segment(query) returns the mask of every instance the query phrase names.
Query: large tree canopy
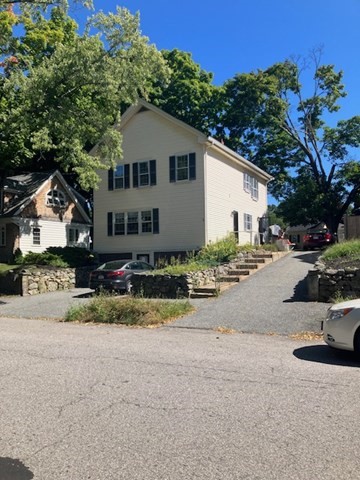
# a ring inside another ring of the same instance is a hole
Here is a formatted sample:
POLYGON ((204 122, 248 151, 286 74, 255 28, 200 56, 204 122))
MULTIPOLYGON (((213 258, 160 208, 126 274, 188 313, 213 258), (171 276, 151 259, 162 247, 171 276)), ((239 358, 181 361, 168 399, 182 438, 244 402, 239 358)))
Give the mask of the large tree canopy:
POLYGON ((220 89, 213 85, 213 77, 212 73, 207 72, 201 68, 199 64, 195 63, 190 53, 175 49, 173 50, 163 50, 162 54, 170 70, 170 79, 165 85, 161 82, 157 81, 154 86, 154 90, 150 96, 151 102, 170 114, 200 130, 209 133, 216 121, 220 89))
POLYGON ((3 173, 18 169, 47 169, 57 164, 63 171, 74 170, 83 188, 96 187, 98 180, 96 169, 109 168, 121 154, 121 136, 113 126, 119 119, 119 105, 123 103, 133 103, 139 95, 146 97, 156 79, 165 81, 167 69, 163 57, 140 32, 138 15, 132 16, 128 10, 118 8, 116 13, 107 15, 100 13, 90 18, 87 31, 83 35, 77 34, 77 26, 62 7, 54 7, 47 15, 39 9, 24 9, 17 15, 12 8, 1 8, 0 2, 0 14, 7 18, 6 26, 0 30, 0 53, 3 68, 0 77, 0 147, 1 169, 3 173), (15 35, 14 26, 20 24, 22 28, 20 35, 15 35), (89 149, 98 143, 97 151, 90 156, 89 149))
POLYGON ((336 231, 339 222, 360 191, 360 168, 355 156, 355 148, 360 147, 360 115, 346 120, 339 121, 335 127, 329 127, 326 122, 332 114, 339 110, 338 100, 346 95, 342 81, 342 72, 336 72, 333 65, 320 65, 319 56, 314 54, 313 59, 313 87, 307 96, 301 81, 302 75, 309 73, 308 69, 294 61, 288 61, 277 64, 264 71, 248 74, 238 75, 226 83, 225 106, 222 115, 222 125, 230 146, 243 153, 252 161, 275 176, 275 180, 271 188, 273 194, 280 202, 282 214, 292 224, 323 220, 328 224, 329 228, 336 231))

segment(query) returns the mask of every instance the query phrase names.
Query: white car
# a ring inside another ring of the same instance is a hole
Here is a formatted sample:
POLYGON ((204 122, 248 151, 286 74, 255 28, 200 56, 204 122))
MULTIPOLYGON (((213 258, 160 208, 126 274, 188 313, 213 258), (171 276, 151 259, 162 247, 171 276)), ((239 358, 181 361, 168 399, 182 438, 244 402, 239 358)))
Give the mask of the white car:
POLYGON ((329 308, 326 319, 322 324, 323 336, 324 341, 331 347, 342 350, 355 351, 356 353, 360 353, 360 298, 357 299, 346 301, 336 304, 329 308))

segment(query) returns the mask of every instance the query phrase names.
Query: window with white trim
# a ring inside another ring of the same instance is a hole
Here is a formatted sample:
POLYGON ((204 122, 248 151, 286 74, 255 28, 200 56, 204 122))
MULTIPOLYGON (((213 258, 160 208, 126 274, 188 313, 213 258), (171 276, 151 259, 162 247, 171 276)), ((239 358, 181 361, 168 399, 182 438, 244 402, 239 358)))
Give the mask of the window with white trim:
POLYGON ((49 206, 56 207, 60 207, 64 208, 67 205, 66 198, 65 194, 60 190, 57 189, 53 189, 49 191, 48 192, 46 196, 46 205, 49 206))
POLYGON ((114 171, 114 188, 117 189, 121 189, 125 188, 125 169, 124 165, 117 165, 115 170, 114 171))
POLYGON ((244 187, 243 187, 246 192, 251 194, 252 199, 257 200, 258 200, 259 191, 258 184, 258 180, 254 177, 248 174, 249 173, 244 173, 244 187))
POLYGON ((108 213, 108 235, 131 235, 144 234, 159 233, 159 209, 148 209, 148 210, 108 213))
POLYGON ((252 231, 252 215, 244 213, 244 230, 247 231, 252 231))
POLYGON ((190 153, 188 154, 181 154, 172 156, 169 158, 170 182, 175 182, 187 180, 196 180, 196 153, 190 153))
POLYGON ((41 243, 41 232, 39 227, 33 227, 32 231, 33 241, 33 245, 40 245, 41 243))
POLYGON ((69 228, 68 235, 68 240, 70 245, 78 243, 79 239, 79 229, 75 228, 69 228))
POLYGON ((2 225, 1 227, 0 225, 0 247, 2 247, 6 246, 6 225, 2 225))

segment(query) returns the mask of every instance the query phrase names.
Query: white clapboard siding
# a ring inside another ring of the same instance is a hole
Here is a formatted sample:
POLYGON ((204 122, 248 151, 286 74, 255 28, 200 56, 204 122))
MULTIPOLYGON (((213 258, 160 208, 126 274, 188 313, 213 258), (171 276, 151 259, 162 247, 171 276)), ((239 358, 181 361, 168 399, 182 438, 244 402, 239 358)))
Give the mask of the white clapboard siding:
POLYGON ((209 148, 207 152, 205 161, 206 165, 205 169, 206 173, 206 207, 207 229, 207 242, 223 238, 227 234, 233 231, 234 226, 233 221, 233 211, 238 212, 239 232, 239 243, 254 243, 255 237, 254 235, 258 230, 258 218, 262 217, 266 213, 267 205, 267 190, 266 181, 253 171, 249 171, 245 166, 209 148), (253 176, 258 180, 259 195, 257 200, 253 200, 250 193, 244 190, 244 172, 248 173, 253 176), (254 233, 248 232, 244 232, 244 214, 248 214, 252 216, 253 229, 254 233))
POLYGON ((88 226, 77 224, 73 224, 42 220, 32 221, 34 220, 23 220, 19 226, 20 232, 20 239, 19 248, 24 255, 29 252, 41 253, 49 247, 64 247, 68 245, 68 228, 77 228, 79 231, 79 238, 76 246, 81 246, 89 249, 89 230, 88 226), (33 244, 33 227, 40 227, 40 245, 33 244))
POLYGON ((196 136, 169 122, 150 111, 137 113, 127 124, 123 132, 123 159, 121 163, 130 164, 130 188, 109 191, 107 187, 107 172, 100 172, 102 180, 100 187, 94 194, 94 216, 95 220, 94 237, 94 249, 100 253, 152 251, 191 250, 201 247, 205 242, 204 227, 203 146, 198 143, 196 136), (145 210, 159 208, 159 217, 160 233, 117 236, 107 236, 107 213, 145 210), (169 157, 175 155, 196 152, 196 180, 171 183, 169 179, 169 157), (132 188, 132 163, 146 160, 156 160, 157 185, 152 186, 132 188))

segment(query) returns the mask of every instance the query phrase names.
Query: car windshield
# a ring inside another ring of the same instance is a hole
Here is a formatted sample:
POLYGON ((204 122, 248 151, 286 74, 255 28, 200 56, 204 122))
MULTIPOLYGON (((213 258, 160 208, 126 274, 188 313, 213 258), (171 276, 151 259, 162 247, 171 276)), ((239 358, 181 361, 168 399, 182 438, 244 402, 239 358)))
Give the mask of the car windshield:
POLYGON ((106 263, 105 263, 99 267, 98 268, 98 269, 103 270, 116 270, 120 269, 129 262, 127 261, 111 261, 106 263))

